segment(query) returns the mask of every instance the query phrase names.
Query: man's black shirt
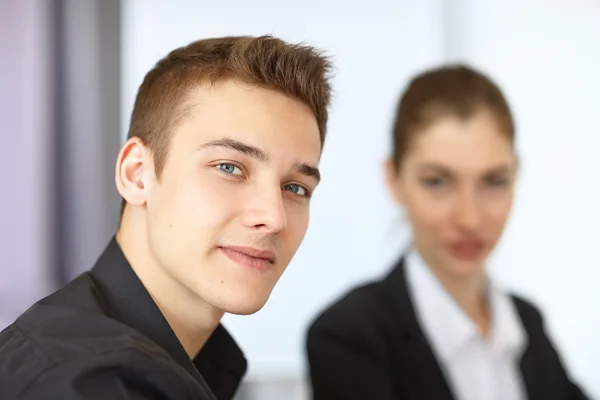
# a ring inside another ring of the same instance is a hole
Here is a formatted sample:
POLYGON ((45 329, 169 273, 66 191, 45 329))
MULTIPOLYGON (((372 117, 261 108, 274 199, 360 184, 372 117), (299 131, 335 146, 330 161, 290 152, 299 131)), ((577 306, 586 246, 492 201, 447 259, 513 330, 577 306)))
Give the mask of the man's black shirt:
POLYGON ((188 399, 232 399, 246 370, 246 361, 241 351, 224 327, 219 325, 195 359, 190 359, 162 314, 130 266, 114 237, 91 271, 79 276, 63 288, 38 302, 0 333, 0 400, 18 400, 59 399, 63 400, 188 399))

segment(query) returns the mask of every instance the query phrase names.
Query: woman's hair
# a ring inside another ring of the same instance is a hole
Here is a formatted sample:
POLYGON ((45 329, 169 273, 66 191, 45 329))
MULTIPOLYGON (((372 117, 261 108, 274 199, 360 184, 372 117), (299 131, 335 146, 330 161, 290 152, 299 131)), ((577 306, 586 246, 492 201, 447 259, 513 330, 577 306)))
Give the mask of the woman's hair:
POLYGON ((491 112, 502 130, 514 145, 515 131, 514 123, 508 103, 498 86, 489 78, 482 73, 464 65, 452 65, 440 67, 426 71, 414 77, 402 95, 398 104, 393 129, 393 153, 394 167, 398 170, 412 142, 417 134, 445 117, 453 117, 465 120, 482 111, 491 112))

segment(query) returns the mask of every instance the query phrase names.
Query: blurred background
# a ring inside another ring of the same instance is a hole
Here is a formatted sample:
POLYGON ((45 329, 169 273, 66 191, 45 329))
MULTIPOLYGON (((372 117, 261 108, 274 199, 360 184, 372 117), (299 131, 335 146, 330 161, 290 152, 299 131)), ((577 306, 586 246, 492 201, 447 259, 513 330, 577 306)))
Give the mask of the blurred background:
POLYGON ((532 300, 542 309, 549 330, 571 374, 594 398, 600 398, 600 251, 600 188, 597 181, 600 165, 600 0, 373 0, 365 1, 305 0, 297 3, 272 0, 239 1, 169 0, 0 0, 0 330, 38 299, 91 266, 116 229, 120 204, 113 177, 116 155, 125 137, 134 98, 145 73, 170 50, 200 38, 237 34, 274 34, 291 42, 303 41, 326 50, 337 66, 329 132, 321 164, 324 180, 312 201, 311 224, 304 243, 263 310, 249 317, 226 316, 224 321, 246 353, 251 367, 238 396, 239 400, 307 399, 304 357, 304 334, 309 321, 327 304, 358 282, 377 277, 389 269, 410 236, 384 188, 382 161, 390 148, 391 124, 396 100, 410 77, 421 70, 444 62, 463 61, 489 74, 505 91, 516 117, 518 145, 522 166, 515 207, 505 235, 490 263, 491 273, 502 286, 532 300))

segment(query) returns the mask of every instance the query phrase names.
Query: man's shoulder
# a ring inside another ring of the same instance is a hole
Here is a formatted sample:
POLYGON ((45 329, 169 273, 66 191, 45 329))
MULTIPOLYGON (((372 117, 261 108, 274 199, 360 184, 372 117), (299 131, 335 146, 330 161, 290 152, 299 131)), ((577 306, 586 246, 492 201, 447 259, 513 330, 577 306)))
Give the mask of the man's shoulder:
POLYGON ((42 334, 21 329, 18 322, 11 325, 0 334, 0 399, 76 398, 97 399, 104 398, 126 399, 158 397, 168 399, 188 399, 191 393, 198 393, 203 390, 163 349, 140 335, 132 334, 125 329, 111 328, 108 320, 101 324, 88 318, 72 318, 63 319, 64 324, 79 324, 78 328, 65 327, 61 329, 46 325, 47 331, 42 334))
POLYGON ((126 325, 110 317, 103 303, 102 297, 97 293, 94 283, 88 273, 81 275, 62 288, 35 303, 0 334, 0 362, 25 348, 32 354, 42 356, 52 363, 57 364, 85 354, 103 353, 107 348, 118 350, 134 346, 137 341, 144 340, 143 336, 126 325))
POLYGON ((45 386, 58 384, 55 380, 69 381, 78 375, 83 376, 87 373, 92 375, 99 371, 118 371, 136 376, 179 367, 164 350, 140 333, 107 315, 103 309, 100 298, 96 299, 93 292, 93 284, 85 281, 90 277, 83 275, 62 289, 36 303, 0 333, 0 388, 0 393, 11 398, 5 391, 11 390, 11 393, 22 393, 34 386, 45 382, 45 386))
POLYGON ((141 333, 101 312, 69 305, 36 303, 0 334, 0 354, 3 358, 20 349, 23 345, 31 349, 43 352, 44 356, 55 364, 86 355, 102 354, 111 351, 115 352, 133 350, 152 350, 161 348, 141 333))

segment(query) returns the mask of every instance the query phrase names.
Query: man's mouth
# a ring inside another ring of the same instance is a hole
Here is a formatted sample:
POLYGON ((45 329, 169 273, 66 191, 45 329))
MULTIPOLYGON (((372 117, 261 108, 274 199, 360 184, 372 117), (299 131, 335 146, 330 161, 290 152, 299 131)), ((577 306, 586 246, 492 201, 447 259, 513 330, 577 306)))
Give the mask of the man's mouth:
POLYGON ((272 268, 275 264, 276 260, 275 255, 272 251, 258 248, 241 246, 220 246, 219 250, 231 260, 242 266, 262 271, 272 268))

